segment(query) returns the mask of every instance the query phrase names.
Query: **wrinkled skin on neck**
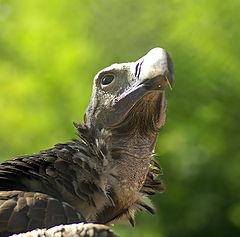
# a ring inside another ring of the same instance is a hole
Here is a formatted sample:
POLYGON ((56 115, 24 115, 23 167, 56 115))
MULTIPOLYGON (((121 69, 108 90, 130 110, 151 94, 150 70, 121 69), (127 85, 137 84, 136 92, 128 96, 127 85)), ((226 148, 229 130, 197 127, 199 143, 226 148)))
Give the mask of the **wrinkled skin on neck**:
MULTIPOLYGON (((166 102, 165 97, 163 91, 154 91, 148 93, 140 100, 135 104, 131 110, 124 119, 123 121, 110 128, 113 135, 111 140, 112 152, 113 157, 117 160, 124 160, 128 166, 132 163, 137 160, 141 160, 142 163, 147 161, 146 166, 149 164, 151 156, 153 152, 160 128, 162 127, 165 121, 166 102)), ((143 165, 140 167, 138 167, 134 170, 129 170, 127 166, 124 172, 137 173, 140 172, 143 165)), ((143 181, 142 179, 138 179, 139 184, 138 188, 140 188, 143 181)), ((146 174, 142 174, 144 180, 146 174)), ((129 177, 130 174, 125 176, 129 177)))

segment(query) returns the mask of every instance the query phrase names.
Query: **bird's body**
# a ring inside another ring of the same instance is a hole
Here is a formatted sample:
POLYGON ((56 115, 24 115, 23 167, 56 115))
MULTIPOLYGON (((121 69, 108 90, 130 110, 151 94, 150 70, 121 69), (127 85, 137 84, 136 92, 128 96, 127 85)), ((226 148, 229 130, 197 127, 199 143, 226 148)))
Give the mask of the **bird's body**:
POLYGON ((60 224, 86 222, 108 224, 124 218, 132 224, 134 211, 139 209, 154 212, 151 203, 146 199, 146 194, 152 195, 163 189, 161 181, 155 177, 161 172, 152 155, 159 130, 164 125, 166 104, 164 90, 167 84, 173 82, 173 72, 171 60, 164 50, 156 48, 135 63, 115 64, 99 72, 95 77, 92 97, 83 124, 74 124, 78 132, 79 139, 73 139, 72 142, 57 144, 52 148, 31 155, 19 156, 0 165, 0 236, 31 230, 37 228, 46 228, 60 224))

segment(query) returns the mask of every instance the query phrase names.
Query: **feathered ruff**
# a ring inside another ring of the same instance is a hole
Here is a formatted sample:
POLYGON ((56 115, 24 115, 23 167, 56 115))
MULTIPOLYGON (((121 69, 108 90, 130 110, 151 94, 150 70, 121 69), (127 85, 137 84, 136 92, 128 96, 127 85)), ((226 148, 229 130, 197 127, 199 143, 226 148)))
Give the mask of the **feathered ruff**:
MULTIPOLYGON (((78 131, 79 140, 74 138, 72 142, 56 144, 53 148, 35 154, 23 156, 19 156, 12 160, 4 162, 0 166, 0 190, 19 190, 31 192, 37 191, 45 193, 58 199, 63 200, 74 206, 81 200, 83 208, 79 210, 82 215, 89 221, 94 221, 95 215, 103 210, 104 207, 115 205, 111 196, 110 189, 108 185, 108 179, 111 176, 117 179, 118 175, 110 164, 112 163, 111 151, 109 147, 111 137, 111 133, 104 129, 99 130, 87 127, 85 124, 74 124, 78 131), (84 213, 85 208, 88 212, 84 213), (87 207, 82 203, 86 203, 87 207)), ((127 219, 130 224, 134 226, 134 212, 137 210, 146 210, 154 214, 154 209, 147 195, 153 195, 164 190, 161 180, 157 177, 162 173, 160 167, 152 156, 147 176, 140 192, 136 193, 137 200, 119 215, 114 219, 127 219)))

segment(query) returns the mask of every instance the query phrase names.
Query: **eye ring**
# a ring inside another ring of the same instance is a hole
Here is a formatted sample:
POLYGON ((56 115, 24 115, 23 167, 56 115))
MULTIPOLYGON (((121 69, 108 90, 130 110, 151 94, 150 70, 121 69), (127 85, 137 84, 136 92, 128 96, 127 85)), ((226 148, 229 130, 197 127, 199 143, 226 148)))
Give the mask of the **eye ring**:
POLYGON ((103 88, 108 86, 114 81, 115 77, 113 74, 107 74, 103 76, 101 80, 101 85, 103 88))

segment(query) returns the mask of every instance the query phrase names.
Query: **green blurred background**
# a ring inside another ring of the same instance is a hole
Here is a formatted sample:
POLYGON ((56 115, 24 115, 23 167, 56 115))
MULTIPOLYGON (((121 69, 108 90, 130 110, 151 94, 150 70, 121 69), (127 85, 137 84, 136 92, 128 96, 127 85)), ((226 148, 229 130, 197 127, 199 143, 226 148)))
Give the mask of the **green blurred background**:
POLYGON ((51 147, 54 143, 68 141, 75 133, 71 120, 81 121, 91 94, 92 80, 97 71, 115 62, 135 61, 153 47, 161 46, 169 52, 175 64, 175 76, 176 80, 173 91, 167 91, 168 103, 166 124, 159 137, 156 150, 159 160, 164 172, 163 178, 166 188, 166 192, 153 198, 158 213, 152 216, 147 213, 137 213, 135 229, 125 225, 115 226, 114 230, 121 236, 145 237, 206 236, 240 236, 240 107, 240 0, 223 1, 211 0, 140 0, 136 1, 128 0, 48 0, 0 0, 0 156, 2 161, 21 154, 28 154, 51 147))

